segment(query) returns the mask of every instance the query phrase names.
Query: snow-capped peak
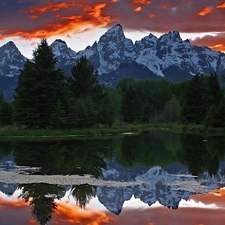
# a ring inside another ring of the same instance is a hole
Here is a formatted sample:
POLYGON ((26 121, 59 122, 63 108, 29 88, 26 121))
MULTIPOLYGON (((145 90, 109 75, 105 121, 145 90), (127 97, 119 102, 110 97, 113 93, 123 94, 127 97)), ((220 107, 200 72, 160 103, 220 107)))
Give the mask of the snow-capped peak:
POLYGON ((182 39, 181 39, 179 31, 175 30, 176 31, 171 31, 167 33, 162 35, 159 39, 159 42, 170 41, 182 41, 182 39))
POLYGON ((124 36, 123 28, 122 27, 120 24, 118 24, 114 26, 108 30, 105 34, 106 35, 120 35, 124 36))
POLYGON ((12 41, 7 42, 5 45, 2 45, 8 48, 16 48, 17 50, 17 48, 14 42, 12 41))
POLYGON ((72 50, 67 46, 66 42, 60 39, 56 39, 51 45, 52 50, 54 54, 58 59, 58 63, 65 63, 65 65, 67 65, 69 61, 70 64, 72 59, 73 63, 76 55, 76 52, 72 50))

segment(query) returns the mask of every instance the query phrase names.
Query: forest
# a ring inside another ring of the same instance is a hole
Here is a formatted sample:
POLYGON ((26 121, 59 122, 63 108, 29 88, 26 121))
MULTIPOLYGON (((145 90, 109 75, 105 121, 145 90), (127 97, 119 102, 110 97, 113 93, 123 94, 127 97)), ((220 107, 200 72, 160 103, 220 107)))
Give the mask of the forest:
POLYGON ((3 94, 0 95, 0 127, 12 125, 23 127, 27 129, 62 129, 96 127, 108 127, 117 124, 148 123, 172 123, 195 124, 202 124, 208 127, 225 127, 225 103, 224 92, 218 80, 217 74, 206 75, 202 74, 196 75, 190 80, 175 84, 165 79, 153 80, 148 79, 144 80, 137 80, 128 77, 122 80, 117 84, 116 88, 105 86, 99 82, 98 76, 91 61, 84 56, 77 60, 73 67, 71 68, 72 76, 68 76, 60 69, 56 67, 57 61, 46 39, 42 39, 33 53, 33 59, 27 61, 20 73, 18 80, 18 85, 15 92, 13 101, 6 101, 3 94))

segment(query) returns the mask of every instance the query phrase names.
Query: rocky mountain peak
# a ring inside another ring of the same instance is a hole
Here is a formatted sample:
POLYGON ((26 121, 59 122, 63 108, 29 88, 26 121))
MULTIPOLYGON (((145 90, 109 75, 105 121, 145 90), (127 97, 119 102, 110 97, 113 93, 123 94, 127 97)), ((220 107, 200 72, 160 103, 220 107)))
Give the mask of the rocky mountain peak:
POLYGON ((14 43, 15 42, 10 41, 1 47, 0 48, 0 67, 3 67, 1 68, 0 69, 0 73, 2 76, 6 76, 11 77, 15 75, 19 75, 20 71, 19 70, 23 68, 23 66, 27 59, 23 56, 14 43))
POLYGON ((1 47, 0 48, 1 59, 3 58, 1 57, 6 58, 12 58, 12 54, 16 54, 22 56, 22 55, 18 48, 17 47, 14 42, 10 41, 1 47))
MULTIPOLYGON (((187 40, 182 41, 179 31, 175 30, 167 33, 158 38, 151 33, 134 44, 132 40, 125 37, 123 28, 120 24, 116 24, 103 34, 98 41, 96 41, 91 45, 82 50, 77 53, 68 47, 65 41, 57 38, 51 45, 53 52, 57 59, 57 66, 63 69, 66 75, 71 75, 71 69, 77 59, 84 55, 91 60, 100 77, 101 82, 107 85, 115 86, 120 80, 127 76, 139 79, 147 79, 145 78, 158 79, 161 77, 167 78, 174 82, 180 82, 191 78, 196 74, 210 74, 215 72, 220 76, 225 73, 225 54, 220 52, 214 51, 204 46, 194 46, 187 40)), ((12 77, 20 74, 20 70, 23 66, 27 59, 23 56, 12 41, 0 47, 0 76, 5 77, 12 77)), ((0 90, 2 89, 1 85, 2 81, 0 84, 0 90)))
POLYGON ((104 34, 100 37, 99 42, 100 43, 104 43, 110 41, 116 43, 120 43, 124 41, 125 39, 125 37, 122 26, 119 24, 116 25, 111 28, 104 34))
POLYGON ((162 35, 159 39, 159 42, 164 42, 166 41, 169 42, 167 41, 171 42, 178 41, 182 41, 182 39, 181 39, 179 31, 175 30, 176 31, 171 31, 167 33, 162 35))
POLYGON ((60 39, 56 39, 51 45, 51 47, 55 56, 62 56, 63 58, 67 57, 68 59, 68 55, 70 57, 75 57, 76 53, 76 52, 72 50, 67 46, 66 42, 60 39))
POLYGON ((105 34, 108 35, 110 34, 113 35, 111 34, 116 35, 123 35, 124 37, 123 27, 119 24, 118 24, 114 26, 109 29, 105 34))

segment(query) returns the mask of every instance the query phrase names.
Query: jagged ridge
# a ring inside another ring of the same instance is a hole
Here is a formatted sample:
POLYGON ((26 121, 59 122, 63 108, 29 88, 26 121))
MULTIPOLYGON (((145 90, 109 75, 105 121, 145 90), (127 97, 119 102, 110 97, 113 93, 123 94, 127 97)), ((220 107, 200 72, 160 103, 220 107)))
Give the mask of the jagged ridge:
MULTIPOLYGON (((125 37, 122 26, 119 23, 111 28, 104 34, 100 38, 98 41, 94 42, 92 46, 88 46, 83 50, 77 53, 68 47, 65 41, 57 39, 53 42, 51 46, 55 55, 58 60, 58 67, 62 68, 68 76, 72 67, 78 58, 85 55, 92 61, 100 76, 100 80, 107 85, 115 86, 119 80, 127 76, 131 76, 140 79, 150 78, 157 79, 164 77, 172 81, 177 82, 183 81, 190 78, 196 74, 208 74, 216 72, 219 76, 225 72, 225 54, 220 52, 214 51, 205 46, 194 46, 187 40, 182 40, 178 31, 172 31, 165 34, 158 38, 152 34, 134 42, 130 39, 125 37)), ((0 48, 0 79, 5 79, 7 84, 7 78, 12 77, 18 77, 19 71, 23 66, 27 59, 21 54, 13 42, 10 42, 0 48)), ((5 91, 12 92, 16 85, 16 79, 14 79, 14 84, 6 85, 1 85, 0 89, 5 91)))

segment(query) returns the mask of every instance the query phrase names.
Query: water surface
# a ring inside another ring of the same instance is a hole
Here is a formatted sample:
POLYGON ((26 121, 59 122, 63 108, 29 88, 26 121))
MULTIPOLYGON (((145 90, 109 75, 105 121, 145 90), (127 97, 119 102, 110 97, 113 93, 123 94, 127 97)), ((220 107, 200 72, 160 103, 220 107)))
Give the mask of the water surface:
POLYGON ((0 141, 0 224, 8 225, 15 224, 21 225, 32 224, 58 224, 62 225, 71 224, 88 224, 92 225, 109 224, 144 224, 148 225, 175 224, 208 224, 221 225, 225 220, 225 138, 196 135, 185 135, 162 132, 152 131, 137 135, 133 135, 116 138, 68 140, 17 141, 0 141))

